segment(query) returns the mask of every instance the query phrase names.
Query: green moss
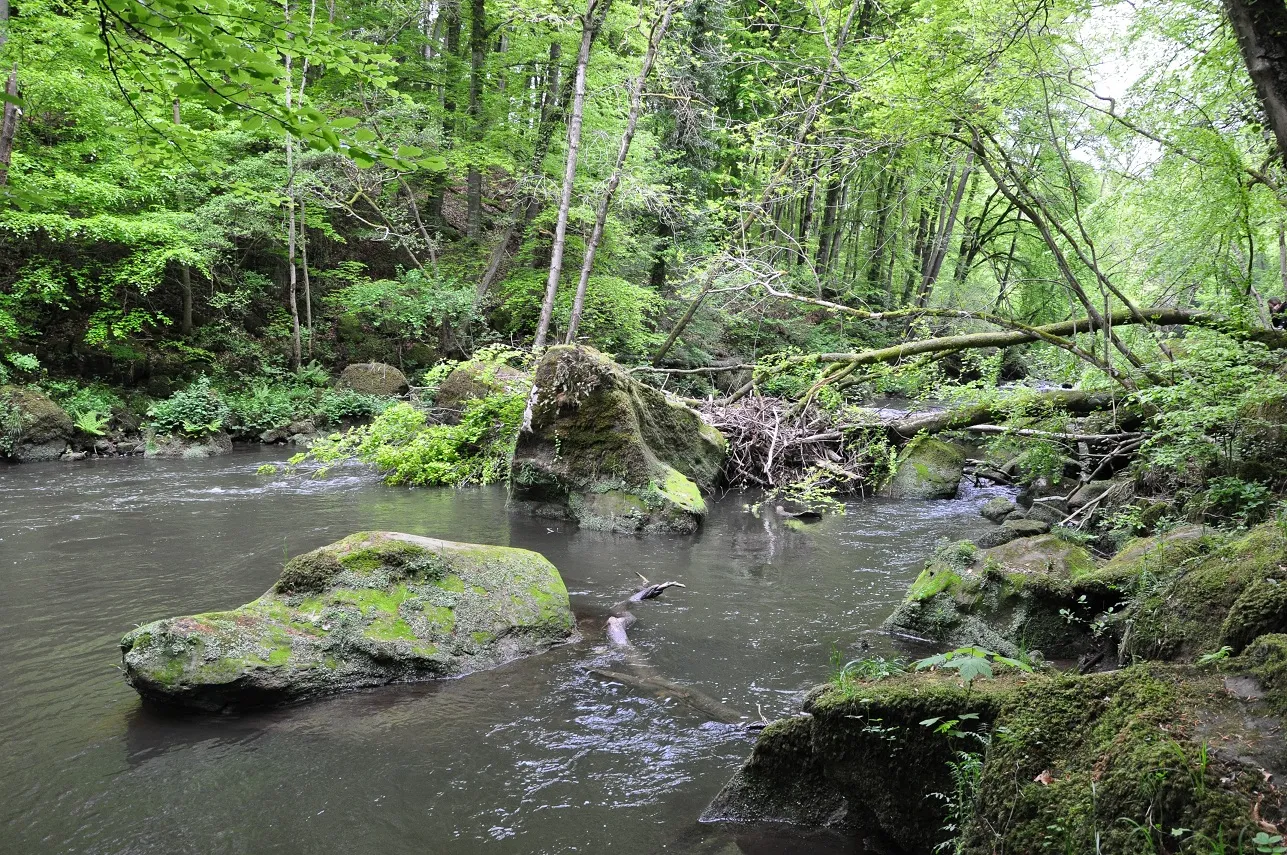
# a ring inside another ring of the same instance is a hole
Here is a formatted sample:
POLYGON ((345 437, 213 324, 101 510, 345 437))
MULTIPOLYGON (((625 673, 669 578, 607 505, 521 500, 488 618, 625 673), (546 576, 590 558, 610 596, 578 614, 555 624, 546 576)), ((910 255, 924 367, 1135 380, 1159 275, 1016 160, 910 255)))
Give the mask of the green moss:
POLYGON ((1230 538, 1212 550, 1181 561, 1171 568, 1158 567, 1159 583, 1141 591, 1129 614, 1131 624, 1125 646, 1127 654, 1142 658, 1187 658, 1228 645, 1239 651, 1261 634, 1287 630, 1287 599, 1282 586, 1287 583, 1287 537, 1275 523, 1259 526, 1240 536, 1230 538))
POLYGON ((1265 698, 1274 712, 1281 716, 1287 714, 1287 634, 1266 634, 1259 637, 1247 648, 1238 664, 1257 678, 1265 693, 1265 698))
POLYGON ((907 596, 909 601, 921 601, 926 600, 942 592, 955 590, 963 581, 961 576, 955 571, 949 568, 931 564, 923 570, 912 584, 907 596))
MULTIPOLYGON (((459 576, 454 574, 445 576, 434 583, 436 587, 448 592, 463 593, 465 590, 465 585, 459 576)), ((485 589, 480 588, 476 586, 475 591, 482 594, 486 593, 485 589)))
POLYGON ((293 649, 287 644, 273 648, 266 661, 269 666, 278 666, 286 664, 289 660, 293 649))
POLYGON ((356 606, 364 617, 376 612, 396 616, 400 605, 410 597, 411 593, 406 585, 401 584, 388 591, 369 588, 344 588, 333 591, 329 596, 330 604, 344 604, 356 606))
POLYGON ((304 594, 324 591, 344 569, 337 557, 328 549, 314 551, 288 561, 273 589, 276 593, 289 594, 304 594))
POLYGON ((383 641, 396 641, 401 640, 416 641, 417 637, 411 626, 404 620, 400 618, 380 617, 374 620, 364 629, 363 633, 366 637, 383 641))

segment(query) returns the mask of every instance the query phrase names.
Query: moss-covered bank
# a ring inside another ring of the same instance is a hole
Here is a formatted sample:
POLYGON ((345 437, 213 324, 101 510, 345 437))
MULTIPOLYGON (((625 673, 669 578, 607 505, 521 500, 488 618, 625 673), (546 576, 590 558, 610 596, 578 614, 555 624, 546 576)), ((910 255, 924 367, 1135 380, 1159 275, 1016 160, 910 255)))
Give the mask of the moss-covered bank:
POLYGON ((810 695, 804 715, 773 724, 763 732, 749 760, 713 802, 705 819, 759 819, 848 826, 883 835, 892 851, 921 854, 954 837, 965 853, 1130 853, 1239 851, 1238 840, 1249 842, 1265 822, 1283 819, 1283 799, 1265 775, 1282 761, 1280 743, 1237 723, 1271 713, 1263 702, 1226 692, 1223 676, 1182 667, 1155 664, 1093 675, 1007 675, 963 685, 941 673, 903 674, 875 682, 832 685, 810 695))
POLYGON ((702 491, 712 489, 721 479, 726 447, 723 437, 693 411, 634 379, 601 353, 587 347, 561 346, 548 349, 535 369, 529 428, 520 433, 512 465, 511 506, 539 516, 574 520, 586 528, 614 531, 695 531, 706 512, 702 491))
POLYGON ((145 698, 208 711, 263 705, 369 686, 463 675, 546 649, 570 637, 575 629, 567 592, 557 570, 539 554, 525 550, 457 543, 389 532, 362 532, 289 561, 274 587, 254 602, 233 610, 160 620, 137 628, 121 640, 126 680, 145 698))

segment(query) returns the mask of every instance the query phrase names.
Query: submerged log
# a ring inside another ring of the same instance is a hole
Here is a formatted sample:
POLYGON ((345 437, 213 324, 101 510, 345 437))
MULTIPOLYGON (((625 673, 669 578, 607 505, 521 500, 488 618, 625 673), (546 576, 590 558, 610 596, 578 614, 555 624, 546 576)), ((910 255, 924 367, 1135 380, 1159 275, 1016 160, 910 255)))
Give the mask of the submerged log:
MULTIPOLYGON (((626 663, 627 671, 592 668, 589 673, 609 681, 618 682, 636 689, 676 699, 720 722, 731 724, 746 724, 746 717, 731 707, 694 688, 681 685, 658 674, 655 669, 633 656, 628 656, 626 663)), ((641 574, 637 574, 643 585, 628 598, 616 605, 607 621, 606 632, 609 642, 615 646, 626 648, 633 653, 634 649, 626 632, 637 620, 632 609, 635 604, 656 598, 670 588, 685 588, 684 584, 672 581, 654 584, 641 574)))

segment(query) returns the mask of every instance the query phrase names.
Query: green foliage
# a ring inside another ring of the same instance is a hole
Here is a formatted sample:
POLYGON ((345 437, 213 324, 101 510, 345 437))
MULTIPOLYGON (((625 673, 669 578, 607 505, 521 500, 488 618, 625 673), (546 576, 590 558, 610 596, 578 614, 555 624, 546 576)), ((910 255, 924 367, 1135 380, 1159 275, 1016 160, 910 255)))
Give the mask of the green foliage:
POLYGON ((221 397, 211 386, 209 378, 203 376, 185 389, 172 395, 169 399, 154 403, 147 411, 149 427, 158 434, 182 436, 195 438, 215 433, 223 429, 230 415, 230 410, 221 397))
POLYGON ((396 403, 384 411, 369 425, 358 427, 315 444, 308 452, 292 459, 293 464, 311 463, 319 465, 318 474, 325 474, 334 464, 353 459, 371 465, 383 474, 387 483, 420 486, 487 484, 506 479, 526 400, 525 394, 487 396, 466 402, 458 425, 429 424, 423 412, 406 403, 396 403))
POLYGON ((294 419, 300 403, 298 397, 290 387, 272 384, 266 380, 250 384, 244 391, 224 394, 232 422, 242 434, 254 435, 285 427, 294 419))
POLYGON ((110 415, 91 410, 87 410, 78 414, 74 419, 74 426, 83 433, 92 436, 103 436, 111 419, 110 415))
POLYGON ((1195 502, 1207 519, 1218 522, 1229 522, 1242 526, 1252 525, 1266 518, 1273 503, 1273 492, 1265 485, 1247 481, 1231 475, 1210 479, 1205 490, 1195 496, 1195 502))
POLYGON ((962 681, 968 684, 981 677, 990 679, 995 676, 993 665, 1000 665, 1029 673, 1033 670, 1031 665, 982 648, 972 647, 963 647, 916 661, 912 666, 915 671, 930 670, 946 670, 956 672, 962 681))

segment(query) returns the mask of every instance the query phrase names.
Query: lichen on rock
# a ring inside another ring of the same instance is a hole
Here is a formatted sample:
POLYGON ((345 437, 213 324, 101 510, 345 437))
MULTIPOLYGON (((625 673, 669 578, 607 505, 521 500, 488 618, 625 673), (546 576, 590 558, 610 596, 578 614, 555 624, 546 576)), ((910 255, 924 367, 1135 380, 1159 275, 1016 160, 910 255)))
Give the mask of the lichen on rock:
POLYGON ((539 554, 525 550, 458 543, 389 532, 362 532, 289 561, 272 589, 253 602, 236 609, 154 621, 126 634, 121 643, 126 680, 145 698, 209 712, 264 705, 359 688, 468 674, 546 649, 569 638, 575 629, 567 592, 557 570, 539 554))
POLYGON ((588 347, 560 346, 547 350, 535 369, 528 425, 520 434, 512 463, 510 507, 539 516, 573 520, 587 528, 612 531, 695 531, 707 510, 701 493, 712 489, 720 482, 726 450, 725 439, 696 413, 657 390, 635 380, 604 355, 588 347))

